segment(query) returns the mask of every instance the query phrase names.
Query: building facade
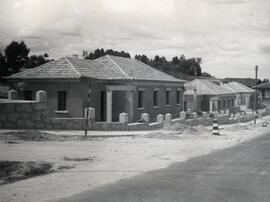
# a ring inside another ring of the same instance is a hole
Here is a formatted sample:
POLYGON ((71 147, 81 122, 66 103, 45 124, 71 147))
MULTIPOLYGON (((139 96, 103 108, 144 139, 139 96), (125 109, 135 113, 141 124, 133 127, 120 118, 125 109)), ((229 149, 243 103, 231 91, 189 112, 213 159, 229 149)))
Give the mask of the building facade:
POLYGON ((84 117, 84 112, 86 107, 91 107, 95 109, 96 117, 96 121, 117 122, 120 113, 124 112, 128 113, 129 118, 129 122, 134 122, 140 119, 142 113, 149 113, 150 120, 154 120, 158 114, 163 114, 170 113, 174 116, 178 116, 179 112, 183 110, 183 105, 184 81, 175 78, 134 59, 112 56, 105 56, 94 60, 89 60, 67 57, 47 63, 38 67, 14 74, 7 78, 12 88, 16 88, 19 92, 19 98, 24 99, 31 100, 37 91, 42 90, 47 92, 49 115, 51 117, 84 117), (21 85, 21 89, 17 88, 21 85))
POLYGON ((186 92, 185 90, 184 96, 185 104, 185 109, 192 109, 193 111, 202 112, 210 112, 222 110, 231 109, 234 107, 234 102, 235 96, 233 92, 232 91, 225 88, 205 79, 196 79, 192 81, 185 84, 186 92))

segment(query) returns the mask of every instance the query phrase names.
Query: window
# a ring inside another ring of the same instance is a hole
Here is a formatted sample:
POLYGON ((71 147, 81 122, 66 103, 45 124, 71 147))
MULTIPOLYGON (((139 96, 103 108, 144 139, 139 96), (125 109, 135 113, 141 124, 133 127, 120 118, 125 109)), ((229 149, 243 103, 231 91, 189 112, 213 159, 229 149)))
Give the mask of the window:
POLYGON ((143 108, 143 91, 138 91, 138 108, 143 108))
POLYGON ((224 99, 223 102, 223 109, 227 108, 226 107, 226 99, 224 99))
POLYGON ((58 110, 61 111, 65 111, 66 109, 66 91, 59 91, 58 94, 58 110))
POLYGON ((153 93, 153 106, 156 107, 158 106, 158 90, 154 90, 153 93))
POLYGON ((166 98, 165 102, 166 100, 166 105, 170 105, 170 90, 166 90, 166 93, 165 100, 166 98))
POLYGON ((221 100, 218 100, 218 109, 216 110, 220 110, 221 108, 221 100))
POLYGON ((24 93, 24 99, 27 100, 33 100, 33 92, 29 90, 25 90, 24 93))
POLYGON ((176 104, 181 104, 181 92, 182 91, 178 90, 176 92, 176 104))

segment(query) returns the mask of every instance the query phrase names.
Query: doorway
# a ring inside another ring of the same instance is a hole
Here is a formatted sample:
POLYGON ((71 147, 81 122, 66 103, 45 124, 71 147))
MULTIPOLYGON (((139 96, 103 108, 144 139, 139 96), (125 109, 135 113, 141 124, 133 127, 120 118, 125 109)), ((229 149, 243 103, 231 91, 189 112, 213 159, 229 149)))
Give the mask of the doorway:
POLYGON ((106 91, 101 91, 100 94, 100 121, 106 121, 106 96, 107 98, 106 94, 106 91))

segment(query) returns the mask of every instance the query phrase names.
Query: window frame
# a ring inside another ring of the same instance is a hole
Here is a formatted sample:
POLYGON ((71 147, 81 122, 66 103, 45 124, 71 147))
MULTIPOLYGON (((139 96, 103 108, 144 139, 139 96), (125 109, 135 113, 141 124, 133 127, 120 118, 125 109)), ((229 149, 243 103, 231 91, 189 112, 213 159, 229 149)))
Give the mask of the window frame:
POLYGON ((138 95, 137 100, 137 108, 140 109, 144 109, 144 89, 140 89, 139 88, 138 93, 137 97, 138 95))
POLYGON ((171 96, 170 98, 171 94, 170 96, 171 92, 171 90, 169 87, 167 90, 166 88, 165 95, 165 105, 166 107, 170 107, 171 105, 171 96))
POLYGON ((182 101, 181 103, 181 91, 182 90, 178 89, 176 91, 176 105, 181 105, 182 101), (179 94, 178 95, 178 93, 179 93, 179 94))
POLYGON ((153 108, 159 108, 159 90, 161 89, 154 89, 153 92, 153 108))
POLYGON ((65 91, 58 91, 57 94, 57 111, 67 111, 67 92, 65 91), (62 96, 64 97, 61 97, 62 96))

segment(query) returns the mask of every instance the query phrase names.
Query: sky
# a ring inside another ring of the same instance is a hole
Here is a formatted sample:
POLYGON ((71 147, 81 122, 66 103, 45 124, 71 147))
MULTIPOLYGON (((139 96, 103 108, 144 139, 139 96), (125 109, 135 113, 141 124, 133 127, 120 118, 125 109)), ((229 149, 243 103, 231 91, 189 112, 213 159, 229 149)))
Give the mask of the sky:
POLYGON ((129 51, 133 57, 137 54, 146 54, 149 58, 157 55, 164 56, 169 60, 174 56, 179 56, 183 54, 187 57, 202 57, 202 70, 219 78, 232 77, 255 77, 255 65, 259 65, 259 78, 270 78, 270 0, 0 0, 0 51, 3 53, 5 47, 13 40, 24 40, 31 50, 31 54, 40 54, 46 52, 54 59, 75 54, 82 54, 83 50, 92 51, 99 48, 129 51))

